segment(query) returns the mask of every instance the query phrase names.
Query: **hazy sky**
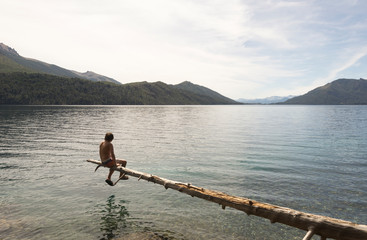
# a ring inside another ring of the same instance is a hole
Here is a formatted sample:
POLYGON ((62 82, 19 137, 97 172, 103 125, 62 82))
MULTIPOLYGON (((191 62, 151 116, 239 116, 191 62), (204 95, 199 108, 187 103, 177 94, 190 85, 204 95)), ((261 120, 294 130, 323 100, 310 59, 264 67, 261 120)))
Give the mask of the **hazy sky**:
POLYGON ((0 0, 0 41, 16 50, 21 56, 33 58, 69 69, 84 72, 89 70, 115 79, 123 83, 146 81, 151 82, 162 81, 171 85, 186 81, 205 86, 233 99, 304 94, 314 88, 340 78, 367 78, 367 1, 363 0, 232 0, 39 0, 0 0))

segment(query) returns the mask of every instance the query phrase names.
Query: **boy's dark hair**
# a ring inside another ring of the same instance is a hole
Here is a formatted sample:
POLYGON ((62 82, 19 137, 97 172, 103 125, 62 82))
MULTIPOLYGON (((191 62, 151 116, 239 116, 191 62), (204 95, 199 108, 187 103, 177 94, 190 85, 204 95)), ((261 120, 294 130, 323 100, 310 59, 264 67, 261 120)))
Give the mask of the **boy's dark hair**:
POLYGON ((112 141, 114 138, 113 134, 109 132, 107 134, 106 132, 105 139, 107 141, 112 141))

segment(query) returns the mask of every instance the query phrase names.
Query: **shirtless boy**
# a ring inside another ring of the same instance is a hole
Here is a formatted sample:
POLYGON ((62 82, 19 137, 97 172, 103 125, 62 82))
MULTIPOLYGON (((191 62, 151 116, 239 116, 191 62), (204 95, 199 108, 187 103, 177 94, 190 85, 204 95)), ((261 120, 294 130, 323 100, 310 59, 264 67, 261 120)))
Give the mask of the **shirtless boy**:
MULTIPOLYGON (((105 141, 101 142, 99 150, 100 158, 102 162, 103 165, 109 167, 110 169, 106 182, 107 183, 111 186, 113 186, 113 182, 111 180, 112 174, 116 171, 112 168, 119 166, 126 167, 127 162, 124 160, 116 160, 112 143, 111 143, 114 138, 113 134, 111 133, 106 133, 105 137, 105 141)), ((120 177, 121 179, 121 176, 123 180, 127 180, 129 178, 126 176, 122 177, 122 173, 120 173, 120 177)))

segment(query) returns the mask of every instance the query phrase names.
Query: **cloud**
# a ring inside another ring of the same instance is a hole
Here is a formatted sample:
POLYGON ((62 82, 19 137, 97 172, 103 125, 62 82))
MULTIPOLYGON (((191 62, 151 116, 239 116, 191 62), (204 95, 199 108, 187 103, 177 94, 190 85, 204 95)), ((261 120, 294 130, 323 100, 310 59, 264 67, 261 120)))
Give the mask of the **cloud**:
MULTIPOLYGON (((326 77, 323 77, 319 79, 316 79, 313 83, 314 86, 319 86, 326 83, 336 79, 338 78, 342 78, 347 77, 349 76, 341 76, 340 73, 356 65, 360 59, 361 59, 366 56, 367 56, 367 44, 366 46, 356 49, 350 50, 348 49, 347 51, 343 52, 340 62, 336 63, 335 62, 335 67, 330 69, 326 77)), ((364 76, 360 76, 358 77, 362 77, 364 76)))
POLYGON ((169 83, 178 83, 186 80, 209 87, 232 98, 264 97, 278 93, 291 94, 318 84, 323 84, 344 73, 350 73, 358 61, 366 54, 365 46, 367 18, 364 12, 367 3, 363 1, 354 1, 278 0, 259 1, 255 0, 200 0, 143 0, 139 1, 127 0, 112 0, 105 2, 94 0, 34 0, 30 1, 10 0, 3 0, 2 5, 7 9, 0 17, 3 42, 16 49, 20 54, 79 71, 91 70, 114 78, 124 83, 139 81, 163 81, 169 83))

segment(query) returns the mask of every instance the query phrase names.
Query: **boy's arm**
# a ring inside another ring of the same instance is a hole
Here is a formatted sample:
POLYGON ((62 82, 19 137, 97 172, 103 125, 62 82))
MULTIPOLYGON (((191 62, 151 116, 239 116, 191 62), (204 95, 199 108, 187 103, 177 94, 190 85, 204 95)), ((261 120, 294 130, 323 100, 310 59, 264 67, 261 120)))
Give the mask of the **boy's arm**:
POLYGON ((110 151, 111 155, 111 159, 114 161, 116 161, 116 158, 115 157, 113 145, 111 143, 111 153, 110 151))

